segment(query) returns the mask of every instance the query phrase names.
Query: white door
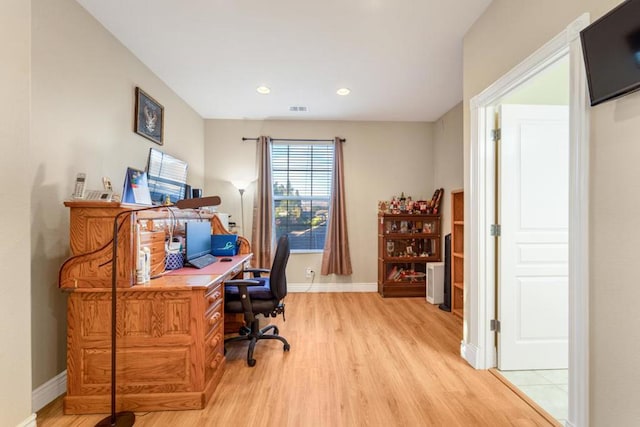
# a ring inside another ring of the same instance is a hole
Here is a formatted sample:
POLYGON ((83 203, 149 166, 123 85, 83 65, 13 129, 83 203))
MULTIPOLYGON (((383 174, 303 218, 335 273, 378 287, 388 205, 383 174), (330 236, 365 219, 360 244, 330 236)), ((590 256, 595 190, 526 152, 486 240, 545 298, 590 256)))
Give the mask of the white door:
POLYGON ((499 221, 501 225, 501 235, 499 245, 498 316, 501 330, 498 335, 498 366, 499 370, 564 369, 568 368, 568 232, 569 180, 569 112, 567 106, 527 105, 502 105, 501 110, 501 133, 499 171, 499 221))

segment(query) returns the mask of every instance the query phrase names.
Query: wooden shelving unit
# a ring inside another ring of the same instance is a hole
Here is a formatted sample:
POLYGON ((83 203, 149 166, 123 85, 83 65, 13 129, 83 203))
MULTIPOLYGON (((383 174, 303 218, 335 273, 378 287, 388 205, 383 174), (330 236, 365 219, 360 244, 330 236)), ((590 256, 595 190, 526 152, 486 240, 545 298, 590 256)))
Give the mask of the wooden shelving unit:
POLYGON ((384 297, 426 297, 426 266, 428 262, 436 262, 441 260, 441 227, 439 214, 416 214, 406 213, 402 214, 378 213, 378 291, 384 297))
POLYGON ((464 313, 464 194, 463 190, 455 190, 451 192, 452 208, 452 217, 451 256, 451 310, 453 314, 462 318, 464 313))

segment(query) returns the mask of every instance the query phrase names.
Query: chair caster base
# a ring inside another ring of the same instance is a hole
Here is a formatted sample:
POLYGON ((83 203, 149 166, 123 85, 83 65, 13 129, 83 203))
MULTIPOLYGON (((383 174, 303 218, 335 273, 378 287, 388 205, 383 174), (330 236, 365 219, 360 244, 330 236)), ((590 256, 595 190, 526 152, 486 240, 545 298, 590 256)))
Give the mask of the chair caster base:
POLYGON ((256 363, 256 360, 254 359, 249 359, 248 358, 247 363, 249 367, 254 367, 256 363))
POLYGON ((290 352, 290 344, 284 344, 283 346, 283 350, 288 352, 289 350, 290 352))

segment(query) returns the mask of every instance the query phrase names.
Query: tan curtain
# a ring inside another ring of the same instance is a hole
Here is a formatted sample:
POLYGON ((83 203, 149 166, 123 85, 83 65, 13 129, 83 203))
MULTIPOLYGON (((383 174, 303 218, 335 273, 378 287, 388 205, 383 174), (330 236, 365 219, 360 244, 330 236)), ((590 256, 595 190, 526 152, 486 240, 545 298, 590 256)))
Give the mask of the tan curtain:
POLYGON ((329 215, 329 222, 323 254, 322 260, 321 275, 335 274, 340 275, 352 275, 352 270, 348 240, 344 186, 342 139, 336 137, 334 143, 334 173, 332 183, 332 197, 330 202, 329 215))
POLYGON ((257 168, 258 172, 257 187, 254 194, 253 213, 252 239, 251 243, 254 256, 252 261, 253 267, 264 268, 271 268, 271 254, 273 242, 273 203, 272 188, 271 165, 271 141, 269 137, 261 136, 257 142, 257 168))

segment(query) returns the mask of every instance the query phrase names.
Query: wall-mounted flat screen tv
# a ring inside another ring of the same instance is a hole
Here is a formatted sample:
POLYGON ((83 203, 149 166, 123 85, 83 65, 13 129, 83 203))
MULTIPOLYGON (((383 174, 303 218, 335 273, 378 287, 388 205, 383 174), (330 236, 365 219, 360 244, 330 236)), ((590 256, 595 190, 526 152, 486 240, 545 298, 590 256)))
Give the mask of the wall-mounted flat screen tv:
POLYGON ((627 0, 580 32, 590 96, 592 106, 628 93, 640 89, 640 0, 627 0))
POLYGON ((187 163, 154 148, 150 148, 147 165, 148 184, 151 197, 152 203, 157 204, 161 204, 165 202, 168 197, 173 204, 185 197, 185 191, 187 180, 187 163))

